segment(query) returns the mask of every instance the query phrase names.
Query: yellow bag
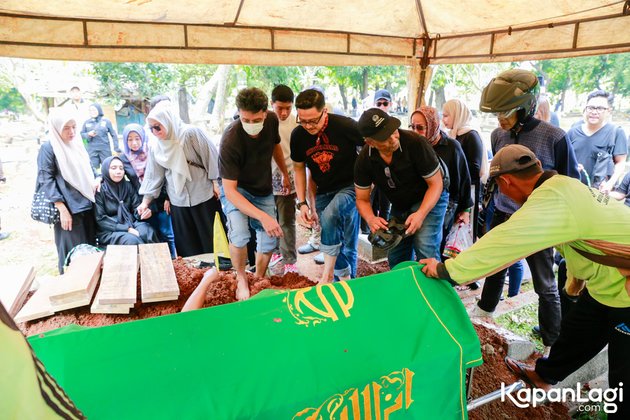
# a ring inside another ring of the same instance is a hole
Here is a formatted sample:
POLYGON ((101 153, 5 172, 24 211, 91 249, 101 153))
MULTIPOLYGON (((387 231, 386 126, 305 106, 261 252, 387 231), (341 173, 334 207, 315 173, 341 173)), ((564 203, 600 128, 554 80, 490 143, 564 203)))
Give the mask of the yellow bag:
POLYGON ((231 258, 229 250, 228 242, 225 231, 221 222, 220 214, 216 211, 214 219, 213 232, 213 237, 214 257, 215 267, 219 268, 219 256, 231 258))

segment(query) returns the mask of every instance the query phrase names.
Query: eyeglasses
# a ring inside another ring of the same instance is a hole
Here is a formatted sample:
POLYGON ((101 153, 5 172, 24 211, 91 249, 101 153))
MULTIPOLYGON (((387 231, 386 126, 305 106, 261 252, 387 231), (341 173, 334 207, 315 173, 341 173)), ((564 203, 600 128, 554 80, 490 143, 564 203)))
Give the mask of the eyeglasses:
POLYGON ((161 130, 161 126, 159 125, 152 125, 154 126, 149 126, 150 129, 153 133, 153 131, 158 132, 162 131, 161 130))
POLYGON ((523 109, 520 107, 518 107, 507 111, 497 112, 491 113, 496 117, 502 119, 506 119, 513 115, 514 113, 520 109, 523 109))
POLYGON ((585 108, 585 112, 592 112, 601 113, 610 109, 611 108, 606 107, 596 106, 586 106, 585 108))
POLYGON ((395 189, 396 187, 396 185, 392 177, 392 175, 389 167, 385 167, 384 170, 384 172, 387 178, 387 183, 389 187, 390 188, 395 189))
POLYGON ((322 112, 318 118, 317 119, 309 120, 300 120, 298 115, 297 117, 296 115, 296 123, 304 127, 307 126, 315 126, 319 123, 322 118, 324 114, 324 110, 322 110, 322 112))
POLYGON ((409 128, 416 131, 425 131, 427 127, 420 124, 415 124, 411 123, 413 124, 409 124, 409 128))
POLYGON ((391 103, 390 102, 385 100, 386 101, 380 101, 376 102, 376 106, 379 107, 383 106, 387 106, 391 103))

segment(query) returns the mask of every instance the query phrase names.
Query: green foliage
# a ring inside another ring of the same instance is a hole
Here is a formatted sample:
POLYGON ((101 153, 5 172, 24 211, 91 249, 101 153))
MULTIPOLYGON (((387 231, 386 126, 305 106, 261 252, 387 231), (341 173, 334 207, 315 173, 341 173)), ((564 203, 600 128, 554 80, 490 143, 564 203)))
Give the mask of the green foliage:
POLYGON ((304 89, 303 83, 305 74, 303 67, 289 66, 257 66, 243 65, 238 68, 245 76, 245 81, 248 87, 258 87, 270 95, 274 87, 279 84, 284 84, 288 86, 296 93, 304 89))
POLYGON ((121 97, 130 96, 149 98, 158 94, 162 94, 172 88, 178 74, 176 70, 172 65, 151 63, 94 63, 92 66, 92 74, 97 78, 100 83, 100 87, 99 96, 106 98, 109 102, 114 103, 121 99, 121 97))
POLYGON ((547 89, 549 93, 558 95, 570 89, 579 94, 586 93, 596 89, 602 89, 624 96, 630 95, 630 85, 628 81, 630 77, 630 53, 618 54, 550 60, 540 61, 540 67, 548 82, 547 89))
POLYGON ((538 325, 538 305, 535 303, 531 303, 515 311, 504 314, 495 319, 496 323, 513 332, 533 342, 536 346, 536 350, 541 351, 545 348, 540 337, 533 334, 532 331, 533 326, 538 325))
POLYGON ((16 88, 3 86, 0 89, 0 111, 7 109, 10 111, 17 113, 22 113, 26 111, 26 104, 24 100, 16 88))

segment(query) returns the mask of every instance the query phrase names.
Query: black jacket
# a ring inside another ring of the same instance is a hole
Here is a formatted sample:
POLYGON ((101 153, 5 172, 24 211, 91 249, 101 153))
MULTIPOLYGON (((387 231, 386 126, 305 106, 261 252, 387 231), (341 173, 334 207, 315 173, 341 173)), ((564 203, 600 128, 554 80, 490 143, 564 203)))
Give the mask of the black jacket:
POLYGON ((473 202, 471 196, 471 180, 468 170, 468 166, 464 152, 458 141, 451 138, 441 131, 441 138, 438 143, 434 146, 434 150, 445 163, 448 168, 450 177, 449 194, 449 201, 457 203, 455 215, 473 206, 473 202))
POLYGON ((53 202, 64 202, 71 214, 76 214, 93 209, 93 203, 67 182, 62 176, 57 163, 52 146, 50 142, 46 142, 41 145, 37 160, 38 166, 37 187, 38 191, 43 191, 46 198, 53 202))

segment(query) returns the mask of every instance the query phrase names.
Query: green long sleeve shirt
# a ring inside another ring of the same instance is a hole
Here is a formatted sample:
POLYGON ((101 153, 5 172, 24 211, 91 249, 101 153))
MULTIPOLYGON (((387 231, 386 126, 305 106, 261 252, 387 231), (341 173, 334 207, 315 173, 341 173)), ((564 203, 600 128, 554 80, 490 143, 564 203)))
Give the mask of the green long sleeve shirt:
POLYGON ((456 257, 445 262, 445 267, 451 279, 460 284, 487 276, 509 266, 516 261, 548 247, 555 246, 566 259, 567 269, 575 278, 585 280, 587 288, 592 297, 602 304, 613 307, 630 307, 630 297, 625 288, 626 277, 616 268, 598 264, 579 254, 575 248, 599 255, 605 254, 598 245, 602 243, 623 253, 630 261, 630 208, 596 190, 591 189, 574 179, 560 175, 551 176, 547 171, 540 179, 536 187, 523 206, 506 222, 494 228, 470 248, 456 257))

